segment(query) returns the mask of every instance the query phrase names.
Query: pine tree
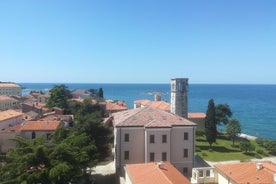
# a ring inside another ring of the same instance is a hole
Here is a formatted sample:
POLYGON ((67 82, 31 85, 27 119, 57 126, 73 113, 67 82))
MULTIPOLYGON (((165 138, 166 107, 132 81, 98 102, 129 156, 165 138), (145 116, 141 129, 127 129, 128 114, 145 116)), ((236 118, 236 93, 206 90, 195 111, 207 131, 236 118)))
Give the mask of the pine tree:
POLYGON ((207 114, 206 112, 205 126, 205 130, 206 138, 210 146, 211 149, 212 145, 212 144, 216 142, 216 135, 217 131, 216 126, 216 118, 215 107, 214 100, 212 99, 210 99, 208 105, 207 114))

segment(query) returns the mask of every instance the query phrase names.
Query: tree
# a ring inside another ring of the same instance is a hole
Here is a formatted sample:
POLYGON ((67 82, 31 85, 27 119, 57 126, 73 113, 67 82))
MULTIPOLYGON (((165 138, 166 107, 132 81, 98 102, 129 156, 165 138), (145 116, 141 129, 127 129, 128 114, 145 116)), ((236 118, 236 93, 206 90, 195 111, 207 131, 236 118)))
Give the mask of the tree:
POLYGON ((230 120, 226 126, 226 132, 228 136, 229 136, 232 141, 234 147, 234 145, 235 141, 238 136, 239 133, 241 133, 241 127, 239 121, 237 119, 234 119, 230 120))
POLYGON ((250 142, 248 141, 244 141, 240 143, 240 150, 246 153, 250 152, 251 151, 255 150, 255 146, 250 142))
POLYGON ((205 124, 205 129, 206 139, 208 142, 211 148, 213 143, 216 142, 216 136, 217 132, 216 125, 216 116, 214 100, 212 99, 210 99, 208 103, 208 107, 206 115, 205 124))
POLYGON ((50 96, 47 102, 47 107, 57 107, 62 108, 66 113, 68 110, 68 100, 73 97, 72 96, 70 90, 68 90, 68 87, 62 84, 63 85, 55 85, 50 91, 50 96))
POLYGON ((17 144, 17 148, 11 149, 7 152, 4 164, 2 166, 0 176, 0 181, 4 181, 12 183, 20 183, 24 182, 33 183, 38 183, 45 184, 50 183, 48 176, 50 165, 50 161, 48 155, 51 149, 45 145, 44 138, 40 137, 33 140, 27 140, 21 137, 17 137, 13 139, 17 144))
POLYGON ((99 98, 104 98, 103 91, 103 89, 101 88, 99 88, 97 96, 99 98))
POLYGON ((216 120, 218 124, 223 123, 223 124, 227 124, 229 122, 229 118, 231 118, 232 114, 233 114, 231 110, 231 109, 228 104, 224 103, 226 104, 218 104, 215 108, 216 116, 216 120))

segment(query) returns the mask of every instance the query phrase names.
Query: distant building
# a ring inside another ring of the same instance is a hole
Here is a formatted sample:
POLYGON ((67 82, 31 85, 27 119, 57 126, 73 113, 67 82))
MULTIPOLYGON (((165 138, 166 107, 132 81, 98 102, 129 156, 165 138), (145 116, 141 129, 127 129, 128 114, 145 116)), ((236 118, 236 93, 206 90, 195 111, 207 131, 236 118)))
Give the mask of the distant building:
POLYGON ((26 139, 33 139, 40 136, 44 136, 46 140, 49 140, 51 134, 60 126, 61 122, 62 121, 29 121, 21 126, 20 133, 21 136, 26 139))
POLYGON ((105 103, 105 110, 108 115, 112 114, 113 113, 122 111, 127 110, 127 106, 124 102, 120 101, 106 100, 105 103))
POLYGON ((15 142, 10 139, 17 137, 15 136, 19 136, 29 140, 37 137, 42 136, 46 139, 44 140, 49 140, 51 135, 58 127, 62 125, 62 121, 27 121, 29 122, 14 125, 6 128, 0 131, 0 149, 1 153, 5 153, 10 149, 15 147, 16 146, 15 142))
POLYGON ((15 111, 16 110, 8 110, 0 112, 0 130, 7 128, 14 125, 19 124, 23 122, 23 113, 15 111))
POLYGON ((0 95, 16 96, 21 96, 22 94, 22 87, 20 85, 13 83, 4 82, 0 82, 0 95))
POLYGON ((125 184, 177 184, 190 184, 190 181, 177 170, 173 165, 168 162, 149 162, 151 163, 133 164, 127 164, 125 167, 125 184))
POLYGON ((44 94, 37 92, 32 92, 30 95, 34 97, 36 99, 35 102, 43 103, 46 104, 50 96, 49 94, 44 94))
POLYGON ((4 111, 5 110, 19 108, 20 106, 20 105, 19 101, 9 96, 5 95, 0 95, 0 111, 4 111))

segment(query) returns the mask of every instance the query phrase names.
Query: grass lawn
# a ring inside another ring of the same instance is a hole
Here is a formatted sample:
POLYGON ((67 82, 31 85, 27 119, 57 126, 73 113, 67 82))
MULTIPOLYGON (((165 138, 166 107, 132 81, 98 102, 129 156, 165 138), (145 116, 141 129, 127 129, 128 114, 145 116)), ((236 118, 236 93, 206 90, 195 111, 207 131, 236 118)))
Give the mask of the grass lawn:
POLYGON ((219 161, 238 160, 245 161, 254 158, 261 158, 265 156, 268 156, 267 151, 257 145, 255 141, 251 141, 251 143, 255 145, 255 150, 263 150, 264 154, 263 155, 259 154, 255 151, 253 151, 249 153, 244 153, 240 151, 239 146, 239 141, 235 142, 235 146, 233 148, 232 143, 232 141, 228 140, 226 136, 222 135, 221 135, 217 137, 217 142, 212 145, 212 149, 209 149, 209 143, 206 141, 205 136, 197 137, 196 142, 196 151, 197 155, 198 155, 205 160, 214 162, 219 161))

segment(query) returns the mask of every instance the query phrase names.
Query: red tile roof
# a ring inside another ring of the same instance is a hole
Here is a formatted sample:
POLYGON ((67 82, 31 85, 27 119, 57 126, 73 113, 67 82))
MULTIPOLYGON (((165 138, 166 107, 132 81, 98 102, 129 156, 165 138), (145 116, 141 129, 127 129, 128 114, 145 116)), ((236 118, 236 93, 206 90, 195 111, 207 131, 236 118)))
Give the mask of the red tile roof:
POLYGON ((20 117, 18 116, 23 116, 23 113, 15 111, 16 110, 8 110, 0 112, 0 122, 6 120, 13 118, 20 117))
POLYGON ((243 183, 250 184, 264 184, 273 183, 274 181, 274 174, 276 174, 276 164, 271 162, 259 162, 261 163, 253 162, 242 162, 244 163, 226 164, 219 164, 215 165, 215 166, 219 172, 220 173, 222 173, 228 177, 236 183, 241 184, 245 184, 243 183), (261 168, 257 169, 257 164, 261 164, 261 168))
POLYGON ((10 83, 6 82, 8 83, 4 82, 0 82, 0 87, 11 88, 15 88, 13 87, 20 88, 21 88, 21 86, 17 84, 13 83, 10 83))
POLYGON ((196 124, 192 122, 191 121, 181 117, 157 108, 149 107, 144 107, 140 108, 132 109, 116 113, 113 113, 114 121, 114 125, 117 126, 135 126, 154 127, 162 127, 183 126, 196 126, 196 124))
POLYGON ((26 123, 21 127, 21 131, 55 131, 60 124, 62 122, 58 121, 30 121, 26 123))
POLYGON ((190 181, 177 170, 172 164, 168 162, 164 162, 163 164, 163 168, 159 168, 157 164, 158 163, 150 162, 152 163, 134 164, 127 164, 125 168, 126 172, 129 176, 132 182, 132 184, 152 184, 156 183, 161 184, 190 184, 190 181))
POLYGON ((142 100, 138 100, 133 103, 138 104, 139 104, 143 106, 148 106, 158 108, 166 111, 170 111, 170 103, 163 101, 158 101, 142 100))
POLYGON ((118 111, 127 110, 126 104, 122 103, 123 102, 118 102, 106 101, 106 110, 109 111, 118 111))
POLYGON ((188 113, 188 117, 189 119, 198 118, 202 118, 202 119, 206 118, 206 114, 201 112, 191 112, 193 113, 188 113))
MULTIPOLYGON (((158 108, 162 110, 164 110, 170 112, 170 103, 163 101, 151 101, 146 99, 144 100, 137 100, 133 103, 138 104, 144 106, 148 106, 158 108)), ((201 112, 191 112, 189 113, 188 114, 188 118, 192 119, 195 118, 205 118, 206 116, 206 114, 201 112)))

